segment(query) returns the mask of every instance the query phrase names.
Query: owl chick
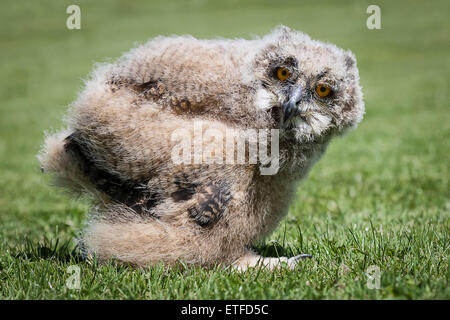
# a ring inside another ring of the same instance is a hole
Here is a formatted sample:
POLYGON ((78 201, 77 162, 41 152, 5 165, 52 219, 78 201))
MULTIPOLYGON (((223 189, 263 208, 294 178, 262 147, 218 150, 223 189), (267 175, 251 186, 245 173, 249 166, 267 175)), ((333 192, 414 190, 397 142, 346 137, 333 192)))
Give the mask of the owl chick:
POLYGON ((300 257, 263 258, 250 250, 251 246, 269 235, 285 215, 295 194, 298 182, 305 178, 313 164, 321 157, 332 137, 342 134, 359 123, 365 111, 354 54, 333 45, 313 40, 304 34, 282 26, 262 38, 251 40, 199 40, 189 36, 175 37, 157 37, 125 54, 114 63, 97 67, 78 98, 69 108, 67 129, 48 137, 39 156, 43 171, 52 173, 58 185, 77 193, 89 195, 93 204, 91 214, 83 233, 82 241, 87 253, 97 256, 100 261, 116 260, 122 263, 143 266, 161 263, 172 266, 178 262, 209 267, 219 264, 232 265, 242 270, 260 264, 268 268, 280 266, 284 260, 292 268, 300 257), (277 166, 267 175, 268 160, 254 157, 252 138, 258 141, 258 148, 271 149, 277 166), (224 142, 231 131, 233 138, 245 137, 244 146, 248 148, 237 162, 238 153, 234 140, 224 142), (173 160, 181 141, 193 154, 184 154, 184 162, 173 160), (214 159, 208 162, 205 150, 197 151, 196 146, 206 146, 214 159), (267 131, 266 139, 248 133, 267 131))

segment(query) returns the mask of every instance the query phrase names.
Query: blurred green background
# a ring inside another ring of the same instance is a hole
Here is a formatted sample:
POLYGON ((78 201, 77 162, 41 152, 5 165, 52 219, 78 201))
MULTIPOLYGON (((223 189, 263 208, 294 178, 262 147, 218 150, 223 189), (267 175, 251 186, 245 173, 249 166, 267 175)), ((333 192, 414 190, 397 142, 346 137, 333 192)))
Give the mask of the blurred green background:
POLYGON ((210 1, 204 0, 180 1, 2 1, 0 6, 0 298, 262 298, 285 299, 316 298, 449 298, 448 281, 449 177, 450 127, 449 103, 450 73, 449 1, 210 1), (89 208, 84 200, 74 200, 49 186, 49 178, 41 175, 36 155, 44 139, 44 131, 59 130, 68 104, 73 101, 95 63, 119 57, 121 53, 157 35, 190 34, 200 38, 247 38, 268 33, 279 23, 306 32, 313 38, 330 42, 354 52, 357 58, 366 105, 366 116, 357 130, 333 142, 324 158, 314 167, 309 178, 299 190, 297 201, 292 205, 289 216, 272 237, 273 241, 261 248, 304 251, 317 255, 318 261, 305 263, 305 272, 283 273, 276 278, 268 274, 256 279, 199 270, 183 275, 183 281, 175 273, 167 275, 166 282, 151 281, 151 290, 145 281, 145 272, 101 267, 104 279, 99 281, 92 266, 83 265, 85 278, 92 278, 91 287, 74 292, 64 288, 66 262, 48 248, 57 240, 71 241, 76 235, 89 208), (371 264, 379 265, 383 273, 381 290, 367 290, 364 270, 371 264), (66 7, 75 3, 81 7, 81 30, 67 30, 66 7), (381 7, 381 30, 368 30, 366 9, 372 3, 381 7), (109 288, 105 278, 115 284, 109 288), (212 284, 202 279, 216 279, 212 284), (126 286, 135 280, 135 287, 126 286))

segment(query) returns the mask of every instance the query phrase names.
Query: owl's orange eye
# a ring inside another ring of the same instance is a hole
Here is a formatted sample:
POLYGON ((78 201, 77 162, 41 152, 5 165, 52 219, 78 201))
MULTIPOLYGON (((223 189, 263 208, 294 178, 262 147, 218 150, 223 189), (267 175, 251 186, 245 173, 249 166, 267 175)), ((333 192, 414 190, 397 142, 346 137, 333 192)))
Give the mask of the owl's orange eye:
POLYGON ((330 95, 332 91, 330 87, 326 85, 322 84, 318 84, 315 89, 316 93, 321 97, 323 98, 328 96, 330 95))
POLYGON ((277 77, 280 81, 284 81, 288 79, 290 76, 291 75, 289 70, 287 68, 283 67, 278 67, 276 73, 277 77))

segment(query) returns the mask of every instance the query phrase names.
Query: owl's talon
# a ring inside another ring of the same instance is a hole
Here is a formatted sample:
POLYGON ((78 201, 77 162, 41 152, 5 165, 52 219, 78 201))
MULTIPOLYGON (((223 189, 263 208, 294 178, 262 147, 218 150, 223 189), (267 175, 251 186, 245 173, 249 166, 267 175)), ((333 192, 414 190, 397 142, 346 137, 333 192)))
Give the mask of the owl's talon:
POLYGON ((296 269, 297 271, 301 271, 300 267, 299 269, 298 267, 300 260, 309 259, 313 258, 313 256, 309 254, 299 254, 301 255, 297 255, 288 259, 288 265, 290 265, 292 269, 296 269))
POLYGON ((289 262, 299 262, 301 260, 313 258, 313 256, 309 254, 301 254, 297 255, 288 259, 289 262))

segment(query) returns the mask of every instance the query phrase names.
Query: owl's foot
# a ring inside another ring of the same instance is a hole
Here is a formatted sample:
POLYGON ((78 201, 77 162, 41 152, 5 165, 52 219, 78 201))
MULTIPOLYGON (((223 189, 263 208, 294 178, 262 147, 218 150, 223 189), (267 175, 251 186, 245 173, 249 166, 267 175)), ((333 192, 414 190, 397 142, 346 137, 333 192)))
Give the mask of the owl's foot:
POLYGON ((299 262, 301 260, 313 258, 313 256, 309 254, 302 254, 289 258, 289 261, 295 262, 299 262))
POLYGON ((290 258, 284 257, 275 258, 269 257, 263 257, 253 253, 249 252, 236 261, 233 265, 236 269, 240 271, 244 271, 251 267, 262 267, 268 270, 273 270, 282 267, 286 267, 293 270, 297 267, 300 260, 302 260, 313 257, 309 254, 301 254, 290 258))

